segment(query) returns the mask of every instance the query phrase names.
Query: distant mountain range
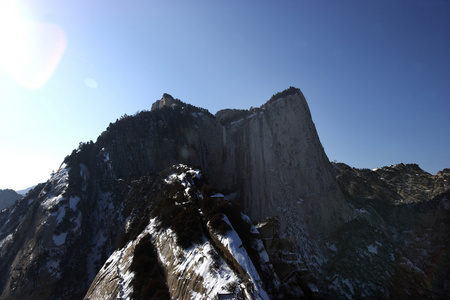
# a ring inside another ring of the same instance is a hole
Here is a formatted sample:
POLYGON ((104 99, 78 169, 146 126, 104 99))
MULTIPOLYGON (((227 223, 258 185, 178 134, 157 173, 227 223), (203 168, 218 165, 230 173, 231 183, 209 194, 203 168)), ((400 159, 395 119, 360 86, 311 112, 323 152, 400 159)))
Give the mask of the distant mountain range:
POLYGON ((33 186, 25 189, 19 190, 18 190, 15 192, 21 195, 24 196, 31 190, 35 187, 37 186, 35 185, 33 186))
POLYGON ((24 197, 13 190, 9 189, 4 189, 6 190, 0 190, 0 210, 2 210, 11 206, 18 200, 24 197))
POLYGON ((45 183, 38 185, 12 206, 0 212, 0 299, 443 299, 450 294, 450 169, 445 169, 434 176, 413 165, 400 164, 375 170, 357 169, 338 163, 330 163, 320 142, 305 98, 299 89, 293 87, 274 95, 261 107, 248 110, 225 109, 213 115, 206 110, 187 104, 166 94, 152 105, 151 110, 124 117, 109 126, 94 142, 83 143, 65 158, 58 171, 45 183))

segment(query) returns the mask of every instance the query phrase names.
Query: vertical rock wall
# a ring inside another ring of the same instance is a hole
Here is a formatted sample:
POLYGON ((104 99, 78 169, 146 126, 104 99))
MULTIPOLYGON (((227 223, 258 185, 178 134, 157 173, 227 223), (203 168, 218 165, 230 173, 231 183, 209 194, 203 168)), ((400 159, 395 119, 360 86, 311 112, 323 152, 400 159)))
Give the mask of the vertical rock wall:
POLYGON ((238 120, 224 124, 225 158, 222 165, 223 175, 223 182, 214 182, 221 188, 238 191, 239 199, 245 210, 253 219, 261 221, 268 217, 275 215, 279 215, 282 228, 286 228, 292 217, 301 222, 312 225, 310 229, 314 228, 322 231, 334 228, 336 224, 346 218, 348 207, 333 175, 330 163, 323 149, 312 121, 310 112, 304 97, 299 90, 297 94, 269 102, 261 108, 252 110, 250 114, 238 120))

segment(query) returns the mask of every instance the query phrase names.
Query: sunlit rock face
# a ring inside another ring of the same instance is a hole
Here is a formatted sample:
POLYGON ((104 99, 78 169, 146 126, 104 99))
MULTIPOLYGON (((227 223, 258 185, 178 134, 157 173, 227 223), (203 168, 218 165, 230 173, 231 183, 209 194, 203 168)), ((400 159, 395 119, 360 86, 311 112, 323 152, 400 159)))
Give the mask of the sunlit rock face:
POLYGON ((241 111, 234 112, 239 118, 232 118, 232 111, 216 114, 223 125, 224 156, 222 160, 223 176, 219 186, 225 189, 237 192, 239 201, 252 218, 262 221, 266 218, 276 215, 280 218, 282 230, 290 228, 293 223, 307 225, 310 233, 327 232, 348 218, 348 207, 333 175, 331 166, 318 137, 306 100, 300 90, 292 89, 286 96, 272 99, 260 108, 255 108, 245 113, 241 111))

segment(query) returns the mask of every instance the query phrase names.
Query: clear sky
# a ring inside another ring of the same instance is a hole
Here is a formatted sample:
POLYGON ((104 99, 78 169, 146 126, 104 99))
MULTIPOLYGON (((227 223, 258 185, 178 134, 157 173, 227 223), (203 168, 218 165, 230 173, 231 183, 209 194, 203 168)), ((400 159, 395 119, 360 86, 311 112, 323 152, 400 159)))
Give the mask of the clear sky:
POLYGON ((334 1, 287 0, 281 1, 123 1, 79 0, 75 1, 45 0, 21 1, 1 0, 0 8, 0 188, 22 189, 47 180, 50 174, 79 143, 94 140, 112 122, 124 115, 147 109, 166 92, 185 102, 208 109, 212 113, 225 108, 247 108, 262 105, 274 94, 292 85, 302 90, 309 104, 318 133, 329 159, 344 162, 355 167, 373 168, 399 163, 417 163, 425 170, 433 174, 450 165, 450 1, 334 1))

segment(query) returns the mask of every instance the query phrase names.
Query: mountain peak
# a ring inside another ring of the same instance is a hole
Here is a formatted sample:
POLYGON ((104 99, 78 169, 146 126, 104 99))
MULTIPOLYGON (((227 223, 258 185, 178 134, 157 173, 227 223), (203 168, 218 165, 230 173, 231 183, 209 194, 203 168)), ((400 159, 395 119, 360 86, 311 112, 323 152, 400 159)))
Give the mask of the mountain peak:
POLYGON ((272 96, 261 108, 263 108, 268 104, 276 101, 283 98, 287 98, 286 97, 298 94, 302 96, 300 97, 303 97, 302 93, 300 89, 292 86, 289 87, 289 88, 277 93, 273 95, 272 96))
POLYGON ((173 98, 170 94, 166 93, 164 93, 161 99, 152 104, 151 111, 157 110, 162 108, 165 107, 172 107, 172 108, 182 103, 180 100, 173 98))

